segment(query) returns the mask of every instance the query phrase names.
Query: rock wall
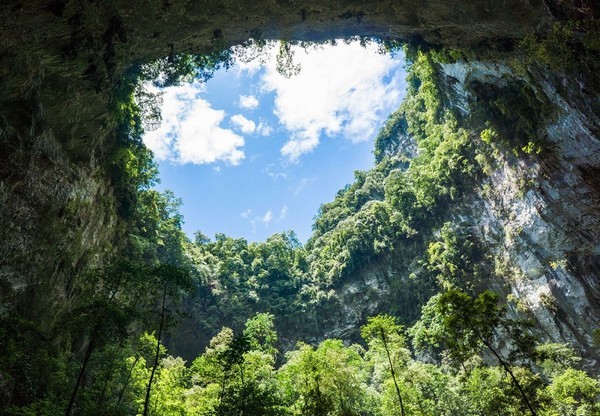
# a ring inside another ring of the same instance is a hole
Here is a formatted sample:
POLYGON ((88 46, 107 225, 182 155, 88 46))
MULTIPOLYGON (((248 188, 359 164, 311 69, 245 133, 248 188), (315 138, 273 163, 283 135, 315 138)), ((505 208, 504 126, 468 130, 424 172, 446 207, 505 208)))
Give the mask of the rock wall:
MULTIPOLYGON (((598 177, 600 163, 599 96, 581 94, 581 78, 551 74, 541 71, 521 72, 507 62, 495 61, 460 61, 440 65, 440 82, 452 109, 467 119, 481 102, 481 92, 487 86, 509 86, 521 82, 532 88, 539 99, 552 103, 554 114, 538 127, 537 136, 544 144, 545 152, 517 157, 510 152, 496 154, 494 169, 461 200, 454 202, 448 219, 459 229, 466 230, 476 237, 490 269, 481 285, 503 295, 509 306, 509 314, 514 318, 532 321, 534 332, 543 340, 570 344, 585 358, 584 365, 589 371, 598 372, 600 357, 598 338, 600 323, 600 192, 598 177)), ((386 255, 352 275, 338 287, 338 313, 328 314, 322 336, 358 339, 357 328, 371 315, 382 312, 407 313, 394 310, 394 300, 405 295, 404 304, 423 302, 419 295, 411 292, 410 273, 419 273, 419 259, 425 255, 426 246, 419 251, 408 245, 395 249, 405 260, 399 261, 397 254, 386 255), (391 288, 395 281, 401 290, 391 288)), ((410 324, 410 316, 403 319, 410 324)))
POLYGON ((442 65, 442 71, 455 89, 460 101, 466 100, 472 106, 478 103, 468 86, 475 80, 496 85, 522 78, 542 98, 552 103, 557 113, 537 132, 547 151, 541 155, 532 154, 519 161, 504 159, 478 191, 474 214, 470 221, 487 244, 500 270, 498 274, 509 278, 496 284, 515 300, 513 312, 534 319, 542 336, 557 342, 566 342, 576 346, 590 359, 589 366, 596 367, 599 357, 598 345, 594 345, 593 338, 600 325, 600 284, 598 263, 600 244, 600 196, 595 174, 600 162, 600 137, 597 125, 600 116, 598 95, 583 98, 580 94, 581 83, 569 76, 559 76, 537 71, 518 76, 511 67, 501 64, 478 64, 473 65, 455 64, 442 65))

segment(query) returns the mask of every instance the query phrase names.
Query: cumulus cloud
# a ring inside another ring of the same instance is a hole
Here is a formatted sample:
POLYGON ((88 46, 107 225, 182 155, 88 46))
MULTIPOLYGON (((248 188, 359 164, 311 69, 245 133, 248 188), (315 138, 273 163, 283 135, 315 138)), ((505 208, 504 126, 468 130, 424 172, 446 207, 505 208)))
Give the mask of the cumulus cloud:
MULTIPOLYGON (((377 45, 371 44, 364 47, 357 42, 317 47, 307 51, 298 46, 292 47, 295 63, 302 68, 298 75, 287 78, 278 72, 275 58, 278 47, 266 47, 268 58, 237 63, 237 71, 258 74, 261 93, 272 93, 274 97, 274 113, 282 127, 287 130, 288 140, 282 144, 281 153, 288 161, 295 162, 303 155, 314 150, 324 137, 342 137, 353 142, 370 140, 389 114, 398 107, 405 89, 401 58, 377 53, 377 45)), ((167 89, 163 97, 163 123, 159 129, 146 134, 144 141, 155 153, 158 160, 170 160, 180 163, 209 163, 220 161, 235 165, 245 158, 243 133, 270 137, 273 128, 262 119, 253 121, 238 113, 229 119, 231 129, 221 127, 226 115, 224 111, 213 108, 201 95, 203 87, 198 83, 167 89)), ((259 97, 252 95, 239 95, 238 107, 250 111, 260 106, 259 97)))
POLYGON ((232 115, 231 120, 232 124, 240 131, 243 133, 248 134, 254 133, 256 131, 257 127, 254 121, 248 119, 241 114, 237 114, 233 116, 232 115))
POLYGON ((262 136, 270 136, 272 129, 266 122, 262 121, 260 121, 256 128, 256 133, 260 134, 262 136))
MULTIPOLYGON (((300 156, 315 149, 324 135, 330 137, 340 135, 353 142, 365 141, 371 139, 387 116, 398 107, 402 97, 404 73, 401 69, 401 59, 377 53, 377 45, 372 44, 362 47, 357 41, 349 44, 330 45, 307 51, 299 47, 292 47, 295 64, 300 64, 301 70, 298 75, 287 78, 276 71, 275 48, 270 52, 274 57, 266 60, 265 70, 261 80, 263 92, 273 92, 275 96, 275 107, 274 112, 280 122, 292 135, 281 149, 281 153, 292 161, 297 161, 300 156)), ((253 70, 254 66, 248 66, 249 73, 253 70)))
POLYGON ((210 103, 200 97, 204 89, 201 84, 195 83, 165 89, 163 97, 162 117, 163 121, 158 129, 145 133, 144 142, 155 154, 157 160, 168 160, 182 164, 190 163, 197 164, 204 164, 222 161, 236 166, 245 156, 243 151, 244 139, 232 131, 220 126, 226 115, 224 111, 213 109, 210 103))
POLYGON ((259 105, 259 101, 258 100, 255 96, 251 95, 240 95, 239 99, 238 104, 240 108, 248 110, 252 110, 256 109, 259 105))

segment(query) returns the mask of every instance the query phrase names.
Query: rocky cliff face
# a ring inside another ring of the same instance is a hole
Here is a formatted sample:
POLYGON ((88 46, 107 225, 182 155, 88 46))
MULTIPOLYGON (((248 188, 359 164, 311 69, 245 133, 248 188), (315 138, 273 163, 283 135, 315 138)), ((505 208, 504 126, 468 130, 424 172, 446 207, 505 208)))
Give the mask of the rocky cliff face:
MULTIPOLYGON (((598 345, 592 341, 600 325, 598 310, 600 296, 598 274, 598 251, 600 243, 598 207, 600 202, 596 176, 600 153, 600 139, 597 124, 599 115, 598 96, 576 97, 582 85, 575 79, 534 71, 523 80, 536 89, 536 93, 555 105, 556 113, 538 132, 548 150, 544 155, 531 155, 520 161, 503 160, 479 190, 474 202, 473 217, 468 220, 477 230, 481 240, 487 245, 499 268, 506 268, 501 274, 510 278, 494 283, 513 301, 514 313, 524 315, 535 320, 542 335, 552 340, 577 345, 590 360, 590 366, 597 366, 598 345)), ((504 65, 490 64, 451 64, 442 66, 442 71, 453 86, 459 103, 467 101, 467 107, 477 105, 478 98, 468 87, 475 82, 499 85, 508 82, 515 82, 514 70, 504 65)))
MULTIPOLYGON (((52 308, 68 305, 71 282, 111 250, 117 224, 111 185, 107 175, 105 153, 116 123, 110 111, 116 85, 132 65, 181 52, 206 52, 240 43, 251 37, 314 40, 360 35, 416 41, 430 45, 472 49, 496 57, 488 61, 465 61, 441 66, 451 105, 465 114, 484 97, 481 86, 506 84, 516 79, 529 85, 558 109, 556 117, 539 130, 552 149, 549 154, 504 160, 456 212, 456 218, 471 225, 501 267, 511 271, 509 280, 490 279, 489 283, 507 295, 514 294, 514 311, 534 317, 548 338, 578 343, 592 362, 598 358, 591 339, 600 322, 599 220, 600 164, 598 85, 584 69, 580 78, 569 78, 559 71, 532 70, 527 77, 506 66, 516 42, 537 29, 547 33, 549 21, 598 12, 592 2, 544 2, 540 0, 474 1, 354 1, 249 2, 152 2, 22 1, 10 0, 0 6, 0 268, 1 302, 18 304, 23 314, 38 320, 43 331, 52 332, 52 308)), ((348 332, 350 325, 394 301, 384 297, 393 281, 408 278, 408 265, 388 259, 357 273, 341 291, 341 308, 322 331, 339 336, 348 332)))
MULTIPOLYGON (((600 325, 598 310, 600 296, 598 274, 599 225, 598 208, 600 203, 596 175, 600 152, 599 130, 595 127, 598 119, 598 97, 581 98, 568 102, 563 96, 564 91, 575 91, 580 87, 575 80, 562 79, 563 93, 557 90, 555 82, 545 74, 535 73, 531 85, 537 86, 538 91, 558 106, 556 118, 540 130, 550 149, 550 154, 545 157, 532 157, 516 163, 505 162, 490 176, 488 186, 480 192, 480 212, 474 223, 484 241, 489 244, 492 255, 509 268, 510 280, 504 282, 505 293, 515 296, 515 310, 534 318, 539 328, 549 339, 567 342, 580 347, 584 354, 592 359, 592 366, 597 365, 598 345, 594 346, 592 338, 600 325), (595 106, 596 111, 588 111, 595 106)), ((475 69, 465 77, 490 77, 490 72, 475 69)), ((502 68, 498 68, 487 82, 502 82, 502 68)), ((450 65, 444 68, 445 74, 452 74, 456 67, 450 65)))
MULTIPOLYGON (((538 98, 552 104, 554 113, 538 129, 536 135, 547 151, 537 154, 533 152, 520 158, 510 154, 495 153, 496 160, 484 179, 462 199, 454 202, 448 218, 455 228, 466 230, 475 237, 489 267, 482 282, 483 286, 502 294, 509 304, 510 314, 515 318, 533 321, 536 334, 542 339, 570 344, 580 351, 589 370, 596 371, 600 357, 598 343, 600 284, 599 276, 600 218, 599 214, 600 196, 597 177, 600 149, 598 122, 599 95, 581 95, 582 80, 533 70, 525 75, 506 62, 477 61, 440 64, 440 79, 449 101, 449 107, 467 119, 485 98, 483 90, 522 83, 532 88, 538 98)), ((410 274, 419 271, 423 251, 406 255, 412 246, 401 246, 397 250, 406 260, 398 261, 398 255, 386 255, 353 275, 337 288, 340 314, 333 316, 324 334, 329 337, 356 337, 356 327, 369 316, 384 311, 394 310, 394 301, 403 292, 414 304, 423 300, 411 292, 410 274), (400 291, 392 287, 400 284, 400 291)))

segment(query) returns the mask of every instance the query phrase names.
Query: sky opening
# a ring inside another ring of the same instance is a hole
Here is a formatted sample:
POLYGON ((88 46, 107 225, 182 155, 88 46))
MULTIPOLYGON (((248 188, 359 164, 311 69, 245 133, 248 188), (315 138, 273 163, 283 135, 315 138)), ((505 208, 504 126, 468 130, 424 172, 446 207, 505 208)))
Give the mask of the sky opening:
POLYGON ((187 84, 162 90, 162 123, 158 128, 145 134, 144 143, 152 150, 159 165, 161 183, 157 189, 170 189, 184 202, 181 211, 185 219, 184 230, 191 238, 197 230, 212 238, 217 232, 254 241, 263 241, 275 232, 294 230, 303 244, 310 237, 313 220, 320 205, 333 199, 337 191, 353 180, 355 170, 366 170, 373 166, 373 140, 390 113, 398 108, 406 92, 403 55, 381 54, 377 43, 341 42, 308 47, 291 46, 294 65, 300 72, 288 78, 277 71, 277 47, 270 45, 263 50, 260 58, 248 61, 239 55, 233 68, 217 71, 209 82, 187 84))

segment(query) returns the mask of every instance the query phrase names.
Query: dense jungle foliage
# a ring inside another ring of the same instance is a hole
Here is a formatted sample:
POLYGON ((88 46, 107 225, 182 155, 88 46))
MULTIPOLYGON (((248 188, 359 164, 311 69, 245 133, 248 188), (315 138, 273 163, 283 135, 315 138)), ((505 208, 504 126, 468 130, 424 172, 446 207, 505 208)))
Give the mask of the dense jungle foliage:
POLYGON ((377 165, 367 172, 356 172, 354 182, 338 192, 333 201, 322 205, 315 219, 311 240, 303 247, 292 232, 277 234, 258 244, 217 234, 212 240, 199 232, 190 242, 181 230, 179 202, 172 193, 153 190, 158 173, 151 154, 142 144, 143 126, 159 116, 142 105, 148 99, 138 88, 140 81, 154 80, 160 85, 176 84, 190 77, 207 79, 216 68, 232 64, 228 52, 202 57, 176 56, 135 69, 113 96, 117 125, 107 168, 115 190, 114 212, 118 215, 120 232, 117 254, 103 267, 91 271, 67 290, 70 307, 53 325, 57 332, 50 343, 32 321, 1 318, 0 386, 11 389, 11 403, 0 402, 0 411, 10 415, 424 415, 600 415, 600 382, 577 367, 579 359, 568 345, 541 343, 528 332, 528 323, 510 318, 507 301, 486 289, 481 282, 486 274, 499 273, 469 228, 450 221, 454 202, 467 197, 502 157, 517 158, 545 150, 534 134, 544 105, 525 84, 483 91, 490 103, 468 119, 452 111, 438 78, 440 54, 408 50, 408 96, 377 136, 374 151, 377 165), (412 272, 391 280, 386 311, 365 320, 352 340, 325 339, 309 344, 303 337, 321 333, 319 327, 339 304, 338 289, 347 277, 386 257, 412 272), (205 352, 189 361, 169 355, 166 347, 172 329, 185 314, 197 314, 206 343, 205 352))

